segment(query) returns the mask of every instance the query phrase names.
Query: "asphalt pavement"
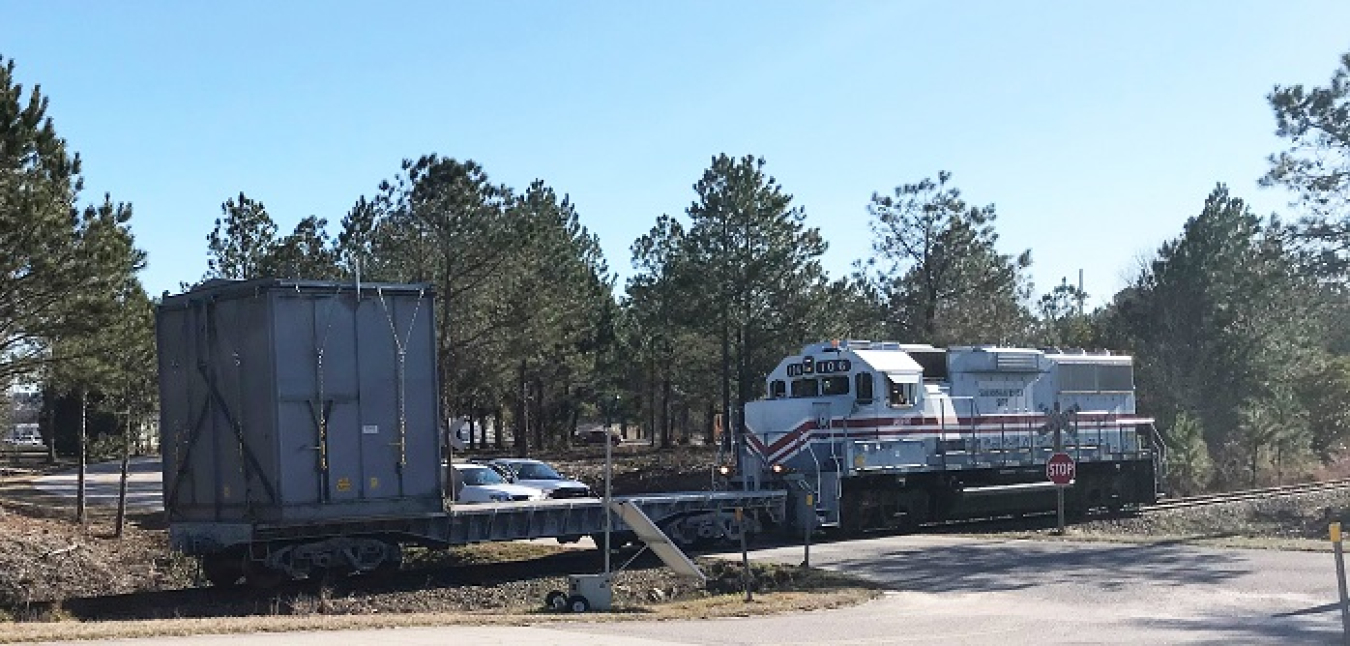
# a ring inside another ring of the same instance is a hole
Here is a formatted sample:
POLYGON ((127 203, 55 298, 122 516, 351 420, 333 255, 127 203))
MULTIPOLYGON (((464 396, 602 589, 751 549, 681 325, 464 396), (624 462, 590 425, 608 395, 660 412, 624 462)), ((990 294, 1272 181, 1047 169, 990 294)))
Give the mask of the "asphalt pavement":
MULTIPOLYGON (((139 457, 132 459, 129 465, 128 486, 128 508, 137 511, 150 512, 163 510, 161 463, 159 457, 139 457)), ((89 505, 116 506, 118 498, 120 475, 120 462, 103 462, 88 465, 86 473, 86 499, 89 505)), ((74 470, 36 478, 32 484, 33 488, 43 493, 72 498, 76 496, 78 476, 74 470)))

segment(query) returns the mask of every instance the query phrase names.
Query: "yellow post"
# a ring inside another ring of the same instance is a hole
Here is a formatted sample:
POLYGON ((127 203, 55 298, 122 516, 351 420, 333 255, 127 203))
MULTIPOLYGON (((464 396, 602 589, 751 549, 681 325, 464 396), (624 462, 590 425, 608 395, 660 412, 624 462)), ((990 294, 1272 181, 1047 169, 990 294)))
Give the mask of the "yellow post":
POLYGON ((1340 599, 1340 609, 1343 627, 1343 642, 1350 645, 1350 597, 1347 593, 1347 587, 1340 521, 1329 525, 1329 535, 1333 546, 1340 599))
POLYGON ((746 602, 752 601, 752 579, 748 559, 746 528, 744 520, 744 511, 742 507, 736 507, 734 510, 734 516, 738 526, 738 531, 740 539, 740 545, 742 553, 742 563, 743 567, 742 578, 746 602))

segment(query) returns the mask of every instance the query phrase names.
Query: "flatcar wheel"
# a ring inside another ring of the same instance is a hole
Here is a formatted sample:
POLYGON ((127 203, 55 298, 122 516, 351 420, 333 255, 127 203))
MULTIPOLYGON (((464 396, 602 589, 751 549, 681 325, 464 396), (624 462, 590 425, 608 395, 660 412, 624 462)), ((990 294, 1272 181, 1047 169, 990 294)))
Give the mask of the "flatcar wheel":
POLYGON ((214 586, 219 587, 234 586, 244 575, 242 564, 238 556, 216 554, 202 557, 201 566, 203 577, 214 586))
POLYGON ((274 570, 254 561, 248 561, 244 569, 245 571, 244 577, 248 586, 257 589, 269 589, 274 588, 289 580, 288 576, 281 572, 274 570))
POLYGON ((591 604, 584 596, 578 595, 573 595, 567 599, 567 608, 574 613, 583 613, 591 609, 591 604))
POLYGON ((547 594, 544 601, 546 609, 559 612, 568 610, 568 599, 566 594, 559 590, 553 590, 547 594))

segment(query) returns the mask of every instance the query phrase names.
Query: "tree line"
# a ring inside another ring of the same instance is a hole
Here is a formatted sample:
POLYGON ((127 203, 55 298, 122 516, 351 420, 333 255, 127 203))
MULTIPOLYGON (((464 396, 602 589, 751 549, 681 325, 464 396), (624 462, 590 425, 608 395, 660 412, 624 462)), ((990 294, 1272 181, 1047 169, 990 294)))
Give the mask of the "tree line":
MULTIPOLYGON (((970 200, 945 170, 859 199, 869 216, 873 245, 846 276, 829 277, 820 263, 829 243, 761 157, 716 155, 693 183, 690 204, 661 216, 630 246, 633 273, 621 286, 570 197, 539 179, 522 189, 494 182, 479 163, 429 154, 406 161, 334 223, 311 215, 283 234, 261 200, 241 192, 226 199, 206 241, 207 280, 264 277, 430 283, 437 291, 437 356, 443 413, 473 420, 473 445, 523 453, 569 444, 581 420, 607 420, 638 428, 662 448, 711 437, 717 424, 734 424, 741 403, 759 397, 764 373, 807 341, 835 338, 891 339, 940 345, 990 344, 1112 349, 1135 356, 1139 410, 1155 417, 1169 448, 1171 486, 1183 492, 1301 477, 1343 456, 1350 428, 1350 298, 1350 58, 1347 53, 1328 85, 1275 87, 1267 99, 1287 148, 1272 155, 1264 184, 1293 192, 1296 218, 1261 217, 1223 184, 1213 187, 1180 231, 1141 263, 1128 285, 1103 306, 1085 309, 1088 295, 1066 281, 1037 297, 1028 275, 1032 252, 1000 250, 996 206, 970 200)), ((84 438, 91 415, 122 437, 155 410, 152 304, 135 277, 145 262, 131 232, 131 205, 110 199, 81 206, 79 159, 56 134, 39 87, 24 94, 11 61, 0 67, 0 328, 0 378, 42 384, 64 437, 84 438)))

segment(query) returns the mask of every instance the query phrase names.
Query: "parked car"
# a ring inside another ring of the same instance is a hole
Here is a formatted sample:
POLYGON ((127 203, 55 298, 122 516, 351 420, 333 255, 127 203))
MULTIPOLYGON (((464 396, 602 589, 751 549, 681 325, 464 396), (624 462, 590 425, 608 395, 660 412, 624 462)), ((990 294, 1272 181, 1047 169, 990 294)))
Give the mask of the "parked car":
POLYGON ((622 442, 622 438, 618 433, 608 432, 604 429, 600 428, 578 431, 577 435, 577 439, 582 442, 588 444, 604 444, 607 436, 612 445, 617 446, 622 442))
POLYGON ((557 499, 590 497, 594 495, 589 486, 579 481, 567 478, 550 465, 539 460, 519 458, 498 458, 488 462, 488 465, 496 469, 512 483, 518 484, 542 490, 550 498, 557 499))
POLYGON ((5 438, 0 442, 7 446, 14 447, 43 447, 45 445, 40 435, 32 434, 16 434, 5 438))
POLYGON ((455 502, 468 503, 527 501, 543 500, 547 495, 540 489, 508 482, 499 472, 489 466, 478 464, 457 463, 447 466, 447 485, 452 493, 452 498, 455 502))

